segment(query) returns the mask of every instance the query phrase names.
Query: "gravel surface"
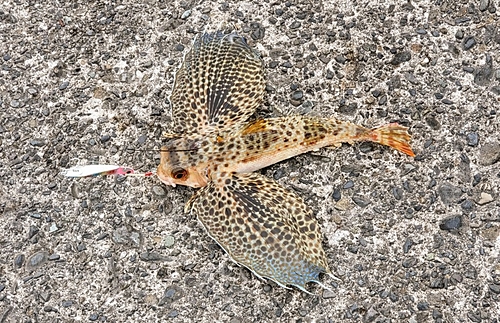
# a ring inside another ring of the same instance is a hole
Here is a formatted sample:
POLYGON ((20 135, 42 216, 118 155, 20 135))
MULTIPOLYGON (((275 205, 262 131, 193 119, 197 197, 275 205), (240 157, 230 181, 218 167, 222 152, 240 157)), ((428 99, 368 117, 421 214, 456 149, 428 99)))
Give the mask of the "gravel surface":
POLYGON ((0 322, 269 322, 500 322, 500 104, 500 4, 499 0, 329 1, 180 1, 2 1, 0 13, 0 322), (321 224, 328 261, 339 282, 322 277, 330 292, 314 284, 308 285, 313 295, 286 289, 260 279, 231 262, 226 254, 209 238, 195 218, 181 212, 193 189, 164 187, 154 178, 104 178, 66 179, 59 174, 61 169, 79 164, 105 163, 131 166, 142 172, 154 169, 159 161, 160 136, 170 129, 171 114, 168 98, 176 72, 196 33, 220 28, 235 28, 263 55, 268 83, 265 103, 256 114, 263 117, 297 114, 333 116, 371 127, 395 121, 410 127, 417 156, 413 159, 387 148, 367 143, 322 150, 276 164, 262 171, 305 198, 321 224))

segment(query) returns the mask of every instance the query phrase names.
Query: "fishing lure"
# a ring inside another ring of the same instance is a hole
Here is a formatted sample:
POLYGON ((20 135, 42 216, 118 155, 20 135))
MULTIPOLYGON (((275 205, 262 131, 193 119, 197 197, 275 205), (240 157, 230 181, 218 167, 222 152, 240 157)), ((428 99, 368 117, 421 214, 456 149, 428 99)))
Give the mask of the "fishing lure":
POLYGON ((76 178, 85 177, 93 177, 105 175, 111 175, 134 176, 151 176, 155 174, 153 172, 149 172, 142 174, 137 174, 132 168, 128 167, 112 165, 78 165, 68 169, 64 169, 60 172, 63 176, 76 178))

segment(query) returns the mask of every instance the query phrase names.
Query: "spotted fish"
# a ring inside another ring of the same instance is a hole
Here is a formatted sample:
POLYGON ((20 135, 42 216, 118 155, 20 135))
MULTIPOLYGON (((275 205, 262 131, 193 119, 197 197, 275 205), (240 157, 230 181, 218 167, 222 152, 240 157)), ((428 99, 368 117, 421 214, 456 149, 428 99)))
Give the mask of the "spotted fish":
POLYGON ((169 141, 161 150, 161 159, 157 174, 161 181, 168 185, 183 185, 199 188, 185 206, 185 211, 194 213, 212 238, 229 254, 233 261, 249 269, 258 276, 272 280, 282 287, 294 286, 306 292, 307 282, 318 282, 320 273, 331 274, 323 248, 321 232, 311 210, 298 195, 255 171, 285 159, 327 146, 337 146, 344 142, 371 141, 392 147, 410 156, 414 154, 408 143, 410 137, 406 128, 394 123, 375 129, 370 129, 337 119, 302 116, 292 116, 248 121, 262 101, 265 89, 264 69, 259 54, 248 46, 244 38, 234 33, 215 32, 203 34, 196 39, 177 74, 171 98, 174 123, 174 133, 168 135, 169 141))

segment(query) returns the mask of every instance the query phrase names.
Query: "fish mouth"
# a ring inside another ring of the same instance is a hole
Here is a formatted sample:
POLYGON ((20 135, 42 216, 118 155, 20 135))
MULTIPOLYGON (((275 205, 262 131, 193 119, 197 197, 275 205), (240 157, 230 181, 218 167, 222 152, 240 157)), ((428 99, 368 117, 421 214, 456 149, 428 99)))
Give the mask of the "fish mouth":
POLYGON ((157 169, 157 176, 160 180, 163 183, 168 186, 176 187, 176 184, 173 182, 171 177, 169 176, 165 176, 164 173, 162 166, 160 164, 157 169))

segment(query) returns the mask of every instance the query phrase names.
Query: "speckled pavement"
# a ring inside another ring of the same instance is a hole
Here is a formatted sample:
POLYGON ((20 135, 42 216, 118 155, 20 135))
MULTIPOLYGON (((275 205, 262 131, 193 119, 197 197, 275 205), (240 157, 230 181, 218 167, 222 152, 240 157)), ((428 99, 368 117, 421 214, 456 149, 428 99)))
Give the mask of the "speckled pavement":
POLYGON ((0 322, 491 322, 499 322, 500 316, 500 6, 499 0, 463 1, 270 1, 225 2, 219 1, 3 1, 0 13, 0 322), (411 128, 415 159, 384 147, 365 143, 308 153, 269 167, 261 172, 300 194, 313 209, 322 229, 328 261, 339 283, 324 275, 322 281, 331 291, 310 283, 311 295, 263 281, 234 264, 191 215, 183 213, 183 206, 194 189, 164 187, 156 178, 121 178, 105 177, 69 179, 59 175, 62 168, 91 163, 127 165, 141 171, 154 170, 158 164, 162 133, 170 130, 171 110, 168 99, 175 73, 197 32, 235 28, 262 54, 268 83, 265 103, 255 115, 261 117, 301 114, 332 116, 372 127, 396 121, 411 128))

